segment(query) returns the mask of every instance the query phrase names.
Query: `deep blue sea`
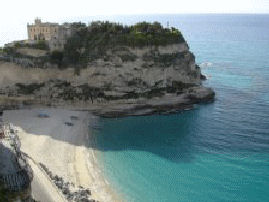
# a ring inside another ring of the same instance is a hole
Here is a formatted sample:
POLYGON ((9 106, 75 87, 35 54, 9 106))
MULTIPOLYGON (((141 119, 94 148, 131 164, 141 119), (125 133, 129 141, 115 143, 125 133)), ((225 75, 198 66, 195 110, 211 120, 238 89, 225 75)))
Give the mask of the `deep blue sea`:
POLYGON ((100 119, 101 130, 95 130, 101 162, 105 175, 114 189, 123 197, 124 201, 147 202, 153 202, 165 201, 169 202, 184 201, 196 202, 237 201, 261 202, 269 201, 269 15, 157 15, 155 16, 141 16, 115 17, 115 20, 130 24, 140 20, 161 21, 165 26, 169 20, 169 25, 180 29, 196 57, 197 63, 201 65, 202 71, 208 78, 204 85, 213 87, 216 93, 216 101, 211 104, 197 105, 194 110, 172 115, 161 115, 107 119, 100 119))

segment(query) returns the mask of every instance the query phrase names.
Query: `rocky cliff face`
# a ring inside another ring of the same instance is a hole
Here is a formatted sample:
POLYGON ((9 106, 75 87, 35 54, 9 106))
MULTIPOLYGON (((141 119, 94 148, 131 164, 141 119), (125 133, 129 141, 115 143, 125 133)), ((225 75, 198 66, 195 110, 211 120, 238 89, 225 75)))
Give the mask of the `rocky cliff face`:
POLYGON ((187 84, 200 85, 200 69, 195 64, 195 60, 193 54, 189 52, 186 44, 153 48, 133 49, 126 47, 119 47, 108 51, 105 57, 89 63, 90 77, 88 81, 90 86, 103 87, 107 87, 111 88, 111 91, 124 93, 129 92, 136 92, 134 93, 146 92, 152 89, 171 87, 175 88, 177 84, 183 83, 187 84))
POLYGON ((10 126, 10 124, 3 124, 0 119, 0 201, 23 201, 27 202, 33 201, 31 198, 31 183, 33 176, 32 170, 28 163, 26 156, 20 151, 20 141, 13 127, 10 126))
MULTIPOLYGON (((87 67, 75 72, 78 75, 74 75, 74 68, 70 68, 62 70, 52 67, 42 69, 38 68, 25 68, 26 65, 17 61, 20 66, 24 66, 24 68, 18 66, 13 63, 1 62, 0 67, 1 74, 0 79, 2 99, 13 100, 15 103, 20 102, 32 104, 34 103, 47 104, 71 104, 74 106, 78 104, 88 109, 93 108, 97 111, 102 111, 104 107, 108 109, 104 114, 113 111, 120 112, 115 114, 120 114, 122 106, 128 104, 128 110, 139 111, 138 109, 152 109, 150 113, 184 108, 183 106, 201 102, 213 100, 214 96, 213 90, 201 86, 201 72, 199 67, 195 63, 195 56, 190 52, 187 43, 180 43, 171 45, 154 47, 132 48, 125 46, 118 46, 108 49, 104 56, 88 60, 87 67), (95 106, 104 106, 99 108, 95 106)), ((135 114, 133 112, 126 115, 135 114)))

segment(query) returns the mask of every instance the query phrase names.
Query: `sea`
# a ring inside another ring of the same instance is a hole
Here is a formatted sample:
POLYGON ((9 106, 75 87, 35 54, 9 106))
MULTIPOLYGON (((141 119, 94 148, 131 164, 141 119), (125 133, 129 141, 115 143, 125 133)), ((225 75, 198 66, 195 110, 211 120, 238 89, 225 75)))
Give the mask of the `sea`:
MULTIPOLYGON (((101 118, 98 127, 93 131, 97 141, 95 149, 98 153, 98 159, 107 181, 123 201, 130 202, 228 202, 233 201, 264 202, 269 201, 269 15, 229 14, 183 14, 175 15, 102 16, 62 19, 62 21, 80 20, 86 22, 97 19, 114 21, 129 25, 139 21, 159 21, 165 26, 178 28, 182 33, 196 57, 196 62, 200 65, 202 72, 208 79, 202 84, 214 89, 216 96, 214 103, 196 105, 194 109, 171 115, 158 115, 120 118, 101 118)), ((8 31, 8 29, 2 30, 0 45, 5 43, 11 39, 21 39, 26 37, 26 21, 17 26, 18 31, 8 31)))
POLYGON ((269 201, 269 15, 224 14, 195 15, 163 15, 114 17, 114 21, 119 21, 125 24, 132 24, 138 21, 159 21, 165 26, 172 26, 180 29, 196 57, 196 62, 200 65, 202 72, 208 79, 202 84, 213 88, 216 93, 215 103, 196 105, 194 109, 171 115, 159 115, 119 118, 101 118, 100 123, 100 128, 94 131, 97 142, 98 158, 104 173, 111 186, 121 197, 123 201, 138 202, 175 202, 179 201, 196 202, 240 201, 259 202, 269 201))

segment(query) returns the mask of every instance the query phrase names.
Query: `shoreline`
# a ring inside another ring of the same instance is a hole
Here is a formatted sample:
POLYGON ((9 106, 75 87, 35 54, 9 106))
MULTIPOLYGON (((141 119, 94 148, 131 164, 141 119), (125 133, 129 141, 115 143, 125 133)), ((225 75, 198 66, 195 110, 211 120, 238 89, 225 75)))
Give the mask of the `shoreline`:
MULTIPOLYGON (((97 149, 97 141, 95 136, 93 133, 93 125, 89 126, 89 135, 87 136, 87 140, 91 145, 88 149, 86 153, 87 153, 86 158, 92 160, 87 161, 88 164, 87 164, 89 171, 92 167, 93 164, 95 167, 94 171, 98 172, 97 177, 99 180, 98 182, 103 184, 103 188, 108 195, 111 196, 112 201, 123 201, 119 196, 119 195, 111 186, 109 182, 106 178, 102 170, 103 164, 101 165, 100 161, 98 161, 98 155, 102 154, 101 153, 101 152, 92 148, 93 144, 97 149), (90 163, 91 161, 92 165, 90 163)), ((99 187, 101 185, 100 183, 99 187)))
MULTIPOLYGON (((71 191, 69 195, 62 194, 66 197, 69 196, 82 188, 91 190, 90 199, 100 201, 121 201, 115 192, 110 186, 103 174, 98 161, 95 150, 92 146, 96 146, 96 140, 91 130, 92 124, 98 122, 97 118, 88 112, 78 111, 74 111, 63 109, 25 109, 23 110, 10 110, 4 111, 4 120, 10 122, 17 128, 19 137, 22 145, 21 150, 36 162, 41 165, 45 165, 48 173, 52 173, 51 176, 47 175, 47 177, 55 176, 59 176, 63 182, 67 182, 75 185, 67 192, 71 191), (65 121, 72 116, 78 120, 73 120, 73 126, 67 126, 65 121), (50 116, 46 118, 37 117, 40 112, 48 114, 50 116)), ((57 184, 59 181, 50 180, 53 186, 47 184, 48 182, 40 182, 38 176, 46 174, 44 169, 35 169, 34 176, 38 179, 33 189, 33 195, 37 197, 36 200, 42 201, 42 197, 45 198, 40 192, 50 195, 51 190, 42 190, 46 187, 57 187, 53 182, 57 184)), ((59 189, 57 191, 64 191, 59 189)))

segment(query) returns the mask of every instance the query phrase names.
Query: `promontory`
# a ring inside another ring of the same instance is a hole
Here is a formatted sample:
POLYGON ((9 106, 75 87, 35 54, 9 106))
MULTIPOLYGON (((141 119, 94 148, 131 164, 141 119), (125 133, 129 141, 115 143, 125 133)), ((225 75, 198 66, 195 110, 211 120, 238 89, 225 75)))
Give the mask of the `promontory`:
POLYGON ((176 112, 180 110, 192 108, 193 104, 213 101, 215 94, 212 89, 202 86, 202 80, 206 78, 201 73, 200 67, 196 64, 194 55, 189 49, 188 45, 180 31, 173 27, 163 27, 159 22, 141 22, 131 26, 122 25, 118 23, 95 21, 87 25, 80 22, 63 24, 43 22, 37 18, 35 23, 27 26, 28 30, 28 39, 7 44, 0 52, 0 107, 5 108, 14 108, 26 106, 43 105, 57 107, 68 107, 74 109, 90 110, 98 115, 108 117, 176 112))

